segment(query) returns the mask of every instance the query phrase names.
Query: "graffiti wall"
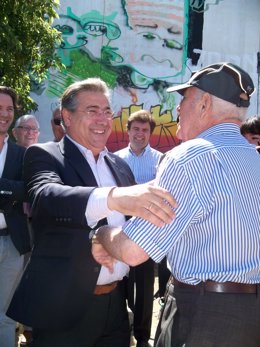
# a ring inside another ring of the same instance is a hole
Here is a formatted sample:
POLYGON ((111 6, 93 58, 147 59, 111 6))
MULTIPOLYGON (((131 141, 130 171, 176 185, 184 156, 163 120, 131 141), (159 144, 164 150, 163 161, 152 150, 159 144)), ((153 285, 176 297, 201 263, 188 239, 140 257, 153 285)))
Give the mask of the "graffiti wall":
MULTIPOLYGON (((156 1, 152 0, 138 1, 131 0, 123 1, 110 0, 93 2, 75 0, 67 1, 63 0, 59 9, 59 18, 53 26, 62 32, 63 42, 56 50, 67 70, 59 72, 52 71, 47 82, 35 89, 33 97, 39 105, 39 113, 44 111, 49 120, 52 111, 57 106, 59 98, 67 86, 75 81, 94 76, 98 76, 107 82, 112 91, 112 107, 115 113, 115 118, 113 122, 113 132, 109 140, 108 147, 113 151, 126 146, 128 141, 125 131, 125 124, 130 113, 141 108, 150 110, 154 116, 157 124, 151 140, 151 145, 163 151, 179 143, 175 137, 176 125, 176 117, 175 110, 177 102, 176 95, 166 93, 165 89, 183 74, 187 48, 186 41, 188 30, 188 8, 187 1, 179 0, 170 0, 156 1)), ((47 141, 47 131, 41 125, 42 139, 47 141)))
MULTIPOLYGON (((114 151, 127 146, 128 138, 125 131, 125 124, 130 113, 139 109, 149 109, 156 119, 156 126, 150 145, 164 152, 179 143, 175 136, 176 126, 176 107, 180 99, 177 93, 167 93, 166 89, 169 85, 181 83, 189 78, 192 69, 197 69, 192 65, 188 55, 188 44, 192 32, 199 31, 197 37, 201 37, 203 27, 190 23, 191 13, 204 13, 212 11, 226 1, 234 1, 230 0, 201 1, 189 0, 100 0, 93 1, 79 0, 60 0, 59 17, 54 23, 54 27, 62 33, 63 43, 57 48, 57 52, 66 68, 63 72, 50 71, 48 80, 41 85, 34 88, 32 96, 39 105, 39 109, 36 114, 40 122, 41 128, 41 142, 52 139, 50 123, 51 113, 58 105, 61 94, 72 82, 89 77, 98 76, 107 82, 112 92, 112 107, 115 113, 115 118, 113 122, 113 131, 109 140, 108 146, 110 150, 114 151)), ((201 59, 201 52, 205 53, 200 45, 195 46, 193 51, 198 51, 198 66, 204 65, 201 59)))

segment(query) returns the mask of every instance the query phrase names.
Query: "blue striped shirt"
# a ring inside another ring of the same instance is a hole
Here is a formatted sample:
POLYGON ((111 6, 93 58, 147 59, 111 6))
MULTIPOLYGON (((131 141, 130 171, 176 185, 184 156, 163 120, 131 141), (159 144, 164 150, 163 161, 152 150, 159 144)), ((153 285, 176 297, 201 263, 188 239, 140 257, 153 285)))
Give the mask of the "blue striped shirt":
POLYGON ((145 183, 154 179, 156 175, 157 168, 159 160, 162 155, 162 153, 150 147, 149 143, 144 149, 142 153, 138 156, 134 153, 129 145, 125 148, 114 153, 126 161, 130 167, 134 175, 137 184, 145 183))
POLYGON ((141 247, 158 263, 167 254, 168 266, 172 273, 178 280, 191 284, 195 284, 209 279, 220 282, 228 281, 244 283, 260 283, 260 159, 255 147, 249 144, 245 138, 241 136, 239 127, 234 124, 224 123, 213 127, 204 132, 197 138, 179 145, 169 152, 160 166, 156 179, 156 183, 170 191, 177 200, 176 219, 169 225, 159 228, 139 218, 133 218, 124 225, 124 232, 141 247))

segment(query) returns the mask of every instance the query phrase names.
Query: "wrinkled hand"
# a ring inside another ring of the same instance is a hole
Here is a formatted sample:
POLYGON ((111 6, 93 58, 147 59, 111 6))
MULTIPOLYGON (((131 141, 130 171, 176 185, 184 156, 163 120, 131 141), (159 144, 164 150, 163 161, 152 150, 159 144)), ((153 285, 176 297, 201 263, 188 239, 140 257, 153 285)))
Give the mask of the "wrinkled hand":
POLYGON ((126 187, 116 187, 111 190, 108 197, 108 205, 109 209, 118 211, 125 215, 140 217, 147 220, 155 225, 160 227, 171 222, 175 216, 173 209, 177 207, 177 203, 171 194, 167 190, 153 185, 153 181, 147 183, 126 187))
POLYGON ((113 274, 113 265, 116 260, 112 257, 109 254, 102 245, 98 243, 94 243, 93 245, 92 243, 92 254, 95 260, 100 264, 106 267, 107 267, 111 274, 112 272, 113 274))

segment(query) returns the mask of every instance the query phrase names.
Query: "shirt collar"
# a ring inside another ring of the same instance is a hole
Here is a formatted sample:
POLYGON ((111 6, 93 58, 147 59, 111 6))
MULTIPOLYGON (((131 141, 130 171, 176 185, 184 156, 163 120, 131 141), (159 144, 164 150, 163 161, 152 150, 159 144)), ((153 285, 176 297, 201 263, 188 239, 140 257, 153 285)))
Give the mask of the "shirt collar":
POLYGON ((205 138, 205 139, 212 136, 212 135, 216 135, 226 133, 236 133, 240 134, 240 128, 237 124, 233 123, 221 123, 209 128, 197 136, 197 138, 205 138))
MULTIPOLYGON (((142 156, 144 155, 151 150, 150 144, 148 143, 147 145, 143 150, 138 156, 142 156)), ((137 156, 131 148, 130 143, 129 143, 128 147, 131 154, 137 156)))
MULTIPOLYGON (((67 134, 65 136, 72 142, 74 143, 77 148, 78 148, 85 158, 93 156, 93 155, 92 151, 85 147, 80 144, 74 140, 67 134)), ((100 159, 104 158, 107 153, 108 153, 108 149, 105 147, 99 154, 99 159, 100 159)))
POLYGON ((5 148, 8 144, 9 135, 7 133, 3 141, 3 146, 1 150, 0 148, 0 152, 4 151, 3 150, 3 148, 5 148))

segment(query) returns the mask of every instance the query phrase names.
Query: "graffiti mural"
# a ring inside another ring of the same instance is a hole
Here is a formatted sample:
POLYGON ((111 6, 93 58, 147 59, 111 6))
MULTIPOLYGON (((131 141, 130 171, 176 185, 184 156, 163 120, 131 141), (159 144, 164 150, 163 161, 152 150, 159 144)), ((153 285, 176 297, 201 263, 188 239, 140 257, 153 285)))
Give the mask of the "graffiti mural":
POLYGON ((166 93, 168 85, 183 83, 189 79, 191 72, 203 66, 220 61, 229 61, 239 65, 250 73, 258 90, 257 97, 253 96, 248 114, 254 114, 258 108, 260 87, 256 59, 259 46, 257 35, 251 35, 252 32, 259 32, 259 0, 252 0, 249 7, 244 1, 231 0, 227 1, 219 0, 98 0, 94 2, 81 0, 60 0, 59 17, 53 24, 62 34, 62 43, 56 50, 66 68, 60 72, 50 70, 48 80, 40 85, 33 84, 32 96, 39 106, 37 113, 41 128, 41 141, 46 141, 52 138, 50 124, 52 110, 57 107, 61 94, 72 82, 97 75, 107 82, 112 92, 111 104, 115 115, 112 134, 108 144, 110 150, 115 151, 127 145, 128 140, 125 130, 126 119, 132 111, 141 108, 150 110, 156 118, 157 125, 152 140, 152 145, 163 152, 176 145, 178 141, 175 136, 176 126, 176 107, 181 99, 177 93, 166 93), (251 27, 241 25, 242 18, 250 18, 251 27), (231 22, 233 30, 229 30, 231 22))
POLYGON ((109 140, 108 146, 110 150, 114 151, 126 146, 128 141, 125 129, 125 124, 130 113, 141 108, 150 110, 155 117, 157 126, 151 139, 152 146, 164 152, 176 145, 178 141, 175 136, 176 128, 176 108, 178 101, 178 95, 166 93, 166 88, 174 83, 180 83, 184 73, 187 54, 188 14, 188 1, 178 0, 162 0, 158 1, 150 0, 139 1, 131 0, 98 0, 92 3, 78 0, 61 0, 61 5, 59 9, 59 17, 54 23, 54 27, 62 33, 62 43, 56 50, 66 68, 63 72, 50 71, 48 79, 44 85, 36 86, 33 91, 40 113, 44 103, 44 111, 51 115, 52 110, 57 106, 59 98, 63 92, 72 82, 95 76, 101 77, 110 86, 112 93, 112 107, 115 112, 115 118, 113 122, 113 132, 109 140))
POLYGON ((224 1, 222 0, 190 0, 190 6, 191 10, 195 11, 196 12, 204 12, 208 10, 209 10, 210 6, 213 5, 217 5, 220 1, 224 1))

